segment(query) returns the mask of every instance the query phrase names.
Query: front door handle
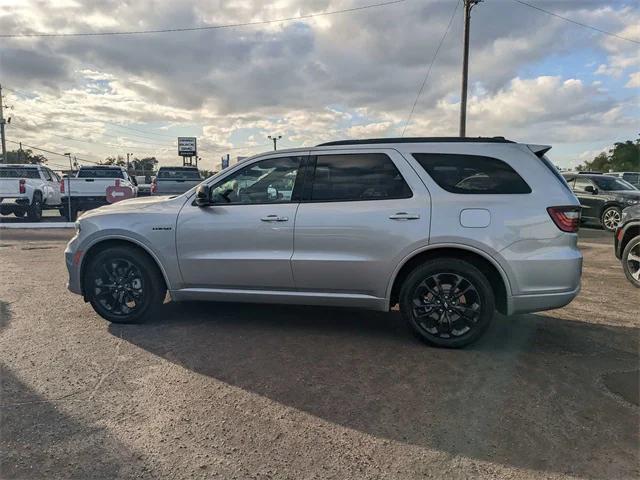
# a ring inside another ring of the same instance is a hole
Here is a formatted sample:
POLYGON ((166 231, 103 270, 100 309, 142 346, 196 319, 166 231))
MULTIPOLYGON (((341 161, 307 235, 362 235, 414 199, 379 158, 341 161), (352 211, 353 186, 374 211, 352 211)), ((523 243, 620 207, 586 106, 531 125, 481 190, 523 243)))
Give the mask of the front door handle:
POLYGON ((396 220, 413 220, 420 219, 420 215, 418 214, 412 214, 405 212, 399 212, 397 213, 389 216, 389 219, 396 220))
POLYGON ((288 221, 288 217, 281 216, 275 215, 269 215, 261 218, 261 221, 266 222, 284 222, 288 221))

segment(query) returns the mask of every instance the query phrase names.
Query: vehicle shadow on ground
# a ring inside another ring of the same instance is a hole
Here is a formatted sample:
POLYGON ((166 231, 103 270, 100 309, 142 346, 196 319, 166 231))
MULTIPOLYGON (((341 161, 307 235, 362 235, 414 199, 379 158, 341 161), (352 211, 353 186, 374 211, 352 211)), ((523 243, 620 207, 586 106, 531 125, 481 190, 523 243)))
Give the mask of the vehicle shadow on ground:
MULTIPOLYGON (((129 470, 122 468, 135 463, 136 456, 123 445, 111 437, 104 428, 85 424, 61 412, 59 406, 41 396, 17 378, 8 367, 0 363, 0 478, 40 479, 51 478, 124 478, 129 470)), ((11 318, 10 306, 5 302, 0 301, 0 331, 9 325, 11 318)))
POLYGON ((606 371, 634 370, 637 366, 638 329, 613 327, 556 319, 551 316, 527 315, 508 318, 498 316, 488 334, 475 346, 462 350, 431 349, 412 337, 397 312, 387 313, 306 307, 209 303, 195 304, 167 304, 157 319, 144 325, 112 326, 112 333, 144 349, 187 368, 332 422, 378 437, 505 465, 598 478, 626 478, 638 474, 638 409, 619 400, 601 386, 600 377, 606 371))

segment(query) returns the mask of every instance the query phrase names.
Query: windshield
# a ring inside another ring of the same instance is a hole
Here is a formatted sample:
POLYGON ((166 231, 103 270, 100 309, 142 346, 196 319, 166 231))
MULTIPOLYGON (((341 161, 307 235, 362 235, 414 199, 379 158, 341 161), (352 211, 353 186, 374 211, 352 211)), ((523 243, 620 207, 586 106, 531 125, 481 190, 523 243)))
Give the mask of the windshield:
POLYGON ((77 177, 80 178, 124 178, 123 170, 117 169, 81 169, 78 173, 77 177))
POLYGON ((597 185, 597 187, 603 190, 614 191, 633 190, 637 190, 634 186, 624 180, 614 177, 603 176, 601 177, 591 177, 592 181, 597 185))
POLYGON ((39 174, 37 168, 30 168, 12 167, 8 168, 3 166, 0 170, 0 178, 39 178, 39 174))
POLYGON ((201 178, 198 170, 194 169, 161 169, 158 173, 158 179, 179 179, 200 180, 201 178))

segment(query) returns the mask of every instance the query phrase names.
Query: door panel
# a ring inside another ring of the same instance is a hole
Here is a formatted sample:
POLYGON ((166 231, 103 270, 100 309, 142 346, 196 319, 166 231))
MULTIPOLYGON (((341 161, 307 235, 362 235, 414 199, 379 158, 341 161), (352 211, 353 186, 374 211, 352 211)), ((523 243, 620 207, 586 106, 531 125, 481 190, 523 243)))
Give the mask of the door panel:
MULTIPOLYGON (((426 188, 402 156, 394 150, 379 150, 389 157, 412 191, 412 198, 391 198, 360 201, 310 201, 300 204, 296 217, 295 232, 295 245, 292 260, 292 266, 296 288, 306 291, 367 294, 383 298, 392 272, 399 261, 416 248, 428 243, 430 215, 430 198, 426 188)), ((316 167, 315 181, 327 183, 333 196, 345 198, 345 192, 352 188, 341 178, 324 178, 327 174, 316 167)), ((384 196, 387 192, 377 191, 375 187, 360 189, 384 196)), ((349 151, 331 151, 331 155, 343 154, 348 155, 349 151)), ((327 200, 330 196, 325 192, 320 197, 327 200)), ((322 159, 318 154, 318 167, 322 159)))
POLYGON ((304 167, 304 156, 289 157, 283 156, 263 159, 249 163, 212 184, 212 197, 216 203, 207 207, 199 207, 189 203, 184 206, 178 217, 176 238, 179 263, 184 283, 187 288, 294 289, 290 260, 293 252, 294 225, 297 208, 297 189, 301 188, 302 171, 304 167))
POLYGON ((177 244, 180 267, 186 287, 217 288, 293 288, 293 281, 290 260, 293 249, 293 228, 297 204, 211 206, 203 208, 187 204, 180 213, 177 228, 177 244), (272 215, 279 217, 281 221, 262 221, 272 215))

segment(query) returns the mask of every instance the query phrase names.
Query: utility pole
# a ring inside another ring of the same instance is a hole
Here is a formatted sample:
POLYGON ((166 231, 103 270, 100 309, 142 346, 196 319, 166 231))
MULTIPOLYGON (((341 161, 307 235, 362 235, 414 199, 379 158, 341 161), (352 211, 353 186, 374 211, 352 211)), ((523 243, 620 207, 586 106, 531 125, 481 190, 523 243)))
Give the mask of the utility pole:
POLYGON ((2 157, 2 163, 7 163, 6 147, 5 132, 5 122, 3 112, 4 107, 2 101, 2 88, 0 84, 0 135, 1 139, 2 157))
POLYGON ((130 168, 130 155, 134 155, 131 153, 126 153, 127 157, 126 170, 127 168, 127 174, 129 174, 130 168))
POLYGON ((282 138, 282 135, 274 136, 269 135, 268 138, 272 140, 274 145, 274 151, 278 150, 277 149, 277 140, 278 140, 282 138))
MULTIPOLYGON (((68 198, 68 214, 67 219, 70 220, 73 218, 72 212, 71 191, 71 177, 73 170, 73 166, 71 153, 67 152, 63 155, 68 157, 70 164, 70 170, 67 176, 67 190, 66 190, 68 198)), ((64 183, 64 178, 63 181, 64 183)))
POLYGON ((466 121, 467 99, 468 70, 469 50, 470 22, 471 9, 483 0, 464 0, 464 40, 463 55, 462 78, 461 101, 459 136, 462 137, 466 137, 466 121))

